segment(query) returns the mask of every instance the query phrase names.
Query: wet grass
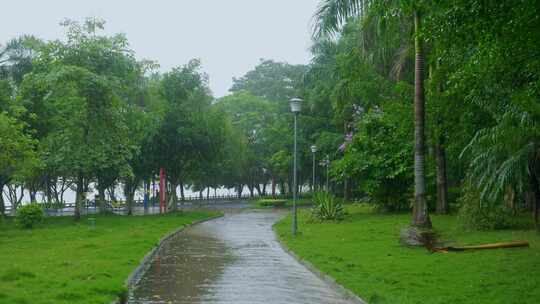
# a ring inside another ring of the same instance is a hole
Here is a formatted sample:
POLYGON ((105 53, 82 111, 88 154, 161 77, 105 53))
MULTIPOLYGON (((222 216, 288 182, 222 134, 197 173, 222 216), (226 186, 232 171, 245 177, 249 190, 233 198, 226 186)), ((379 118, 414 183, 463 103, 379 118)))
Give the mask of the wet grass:
POLYGON ((453 303, 505 303, 540 303, 540 235, 532 230, 514 230, 475 232, 461 230, 455 216, 432 216, 434 225, 443 240, 451 240, 459 244, 467 245, 518 240, 529 240, 531 248, 520 248, 431 254, 426 249, 418 248, 411 249, 401 246, 398 241, 400 229, 409 224, 410 214, 376 214, 364 206, 346 206, 349 214, 344 221, 337 223, 317 223, 308 221, 308 210, 301 211, 299 222, 300 234, 294 238, 290 235, 290 217, 285 218, 274 227, 280 238, 285 245, 306 260, 370 303, 428 303, 432 304, 453 303))
POLYGON ((44 224, 33 230, 21 230, 10 220, 0 221, 0 303, 24 304, 53 303, 110 303, 127 293, 123 283, 128 276, 138 265, 143 257, 157 244, 161 237, 185 225, 218 214, 207 212, 186 212, 182 214, 171 214, 164 216, 138 216, 134 217, 116 216, 97 216, 95 227, 90 226, 88 219, 84 218, 77 224, 69 217, 57 218, 47 218, 44 224))

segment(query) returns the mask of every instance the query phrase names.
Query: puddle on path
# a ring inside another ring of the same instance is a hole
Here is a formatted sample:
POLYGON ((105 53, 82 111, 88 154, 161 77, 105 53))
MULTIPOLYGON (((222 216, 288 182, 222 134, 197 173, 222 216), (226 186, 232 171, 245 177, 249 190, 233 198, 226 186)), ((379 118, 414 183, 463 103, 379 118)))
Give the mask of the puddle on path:
POLYGON ((151 267, 131 294, 129 303, 210 303, 237 304, 276 303, 280 304, 299 303, 313 304, 318 303, 344 304, 349 302, 344 299, 324 282, 297 262, 280 247, 272 230, 272 226, 284 213, 280 211, 246 211, 227 214, 225 217, 200 224, 190 228, 172 238, 163 248, 151 267))

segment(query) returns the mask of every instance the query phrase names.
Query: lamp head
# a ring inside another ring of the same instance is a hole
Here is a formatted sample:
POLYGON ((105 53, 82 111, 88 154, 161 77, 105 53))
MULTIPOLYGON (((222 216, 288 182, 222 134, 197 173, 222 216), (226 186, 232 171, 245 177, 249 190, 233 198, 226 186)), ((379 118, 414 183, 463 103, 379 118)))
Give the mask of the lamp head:
POLYGON ((302 99, 298 98, 292 98, 290 101, 291 112, 295 113, 293 114, 298 114, 301 110, 301 105, 302 99))

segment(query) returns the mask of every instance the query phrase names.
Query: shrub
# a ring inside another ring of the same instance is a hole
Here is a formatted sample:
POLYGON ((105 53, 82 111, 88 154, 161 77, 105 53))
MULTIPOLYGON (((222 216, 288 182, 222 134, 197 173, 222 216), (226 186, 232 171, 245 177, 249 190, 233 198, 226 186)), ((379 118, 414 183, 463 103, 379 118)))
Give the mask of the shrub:
POLYGON ((461 207, 458 214, 458 218, 460 222, 465 228, 477 230, 482 230, 505 229, 513 227, 512 216, 508 210, 501 205, 493 204, 482 202, 478 194, 473 191, 468 190, 460 200, 461 202, 461 207))
POLYGON ((312 216, 320 220, 342 220, 345 214, 343 205, 341 201, 334 196, 327 192, 316 192, 313 197, 314 203, 314 207, 312 211, 312 216))
POLYGON ((257 204, 262 207, 284 207, 286 204, 287 200, 283 199, 262 199, 257 201, 257 204))
POLYGON ((493 206, 481 206, 477 204, 467 203, 462 206, 459 212, 458 219, 465 228, 477 230, 485 230, 504 229, 511 228, 513 225, 511 219, 511 215, 508 211, 501 207, 493 206))
POLYGON ((40 205, 34 203, 30 203, 32 204, 25 205, 21 207, 17 210, 16 220, 17 224, 23 228, 30 229, 36 225, 43 222, 44 218, 44 214, 43 210, 40 205))

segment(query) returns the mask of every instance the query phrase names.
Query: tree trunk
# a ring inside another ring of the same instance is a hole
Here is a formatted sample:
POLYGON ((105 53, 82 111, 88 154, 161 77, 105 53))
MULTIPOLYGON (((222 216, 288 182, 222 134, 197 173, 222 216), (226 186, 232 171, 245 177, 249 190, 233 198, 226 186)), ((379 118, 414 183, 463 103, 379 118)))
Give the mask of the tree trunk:
POLYGON ((436 167, 436 175, 437 197, 437 205, 436 209, 438 214, 447 214, 449 210, 448 209, 448 192, 446 160, 446 154, 443 140, 441 137, 435 147, 436 167))
POLYGON ((5 217, 5 201, 3 195, 4 183, 0 183, 0 217, 5 217))
POLYGON ((105 187, 99 186, 99 183, 98 185, 98 197, 97 201, 96 201, 99 212, 100 213, 105 213, 106 208, 105 207, 105 187))
POLYGON ((172 209, 170 209, 174 212, 177 212, 178 210, 178 199, 177 190, 178 186, 176 182, 171 182, 171 195, 170 197, 172 209))
POLYGON ((109 197, 111 201, 116 202, 117 200, 116 195, 116 191, 115 186, 117 185, 112 185, 114 186, 108 187, 109 197))
POLYGON ((30 203, 36 203, 37 201, 36 197, 37 192, 31 185, 28 189, 30 199, 30 203))
POLYGON ((152 177, 152 206, 154 207, 156 203, 159 199, 157 193, 156 184, 156 180, 154 174, 152 177))
POLYGON ((76 186, 76 197, 75 202, 74 219, 78 222, 81 218, 81 210, 84 198, 84 180, 82 176, 78 176, 80 177, 77 177, 76 186))
POLYGON ((293 190, 293 186, 291 181, 289 179, 287 182, 287 194, 292 195, 293 190))
POLYGON ((532 204, 532 209, 533 218, 535 225, 536 228, 540 230, 540 227, 538 221, 539 217, 540 201, 540 191, 538 178, 536 173, 535 168, 530 168, 530 174, 529 181, 531 190, 534 195, 533 197, 532 204))
POLYGON ((207 187, 206 191, 207 189, 207 195, 206 196, 208 201, 209 199, 210 191, 210 187, 207 187))
POLYGON ((262 194, 261 189, 260 187, 260 184, 255 184, 255 190, 257 191, 259 198, 262 194))
POLYGON ((532 208, 534 201, 534 193, 531 191, 526 191, 524 194, 525 205, 524 206, 525 210, 530 211, 532 211, 533 207, 532 208))
POLYGON ((237 186, 237 192, 238 198, 242 198, 243 186, 243 184, 241 184, 237 186))
POLYGON ((51 189, 51 179, 48 175, 46 178, 45 188, 45 192, 46 202, 49 204, 51 204, 52 200, 51 189))
POLYGON ((134 214, 135 198, 134 200, 136 190, 139 183, 138 180, 132 179, 134 180, 128 180, 124 181, 124 195, 126 199, 127 216, 128 215, 130 216, 134 214))
POLYGON ((146 179, 143 183, 144 192, 143 203, 144 208, 146 213, 147 210, 150 202, 150 180, 146 179))
POLYGON ((276 181, 275 177, 272 177, 271 184, 272 182, 271 187, 271 191, 272 197, 274 197, 275 199, 276 193, 276 181))
POLYGON ((96 203, 99 213, 104 213, 105 211, 105 204, 106 196, 105 192, 107 187, 106 188, 104 181, 98 177, 97 181, 97 185, 98 195, 96 201, 96 203))
POLYGON ((415 106, 415 192, 415 200, 413 208, 413 214, 412 225, 415 226, 428 228, 432 227, 428 212, 426 197, 425 166, 425 105, 424 82, 424 56, 422 40, 420 36, 421 26, 421 19, 419 11, 414 11, 415 43, 415 98, 414 102, 415 106))
POLYGON ((125 197, 126 195, 126 199, 127 215, 129 216, 133 215, 134 197, 134 191, 131 190, 132 186, 127 186, 126 192, 125 197))
POLYGON ((15 216, 17 210, 21 203, 24 196, 24 187, 20 185, 20 195, 19 197, 18 191, 19 187, 15 184, 7 184, 8 192, 8 196, 11 206, 11 212, 10 210, 11 215, 15 216))
POLYGON ((65 192, 71 187, 73 183, 68 181, 63 180, 59 195, 59 199, 62 206, 65 206, 65 199, 64 201, 65 192))
POLYGON ((181 180, 179 184, 180 188, 181 202, 183 204, 184 204, 185 198, 184 189, 184 185, 182 181, 181 180))
POLYGON ((506 207, 511 210, 513 215, 516 215, 517 213, 516 198, 516 193, 513 187, 511 186, 507 186, 506 189, 505 197, 506 207))
POLYGON ((349 180, 346 176, 344 180, 344 200, 345 202, 349 201, 349 180))
POLYGON ((254 191, 253 191, 254 189, 252 184, 248 184, 248 189, 250 193, 250 197, 253 198, 254 196, 254 191))

